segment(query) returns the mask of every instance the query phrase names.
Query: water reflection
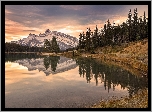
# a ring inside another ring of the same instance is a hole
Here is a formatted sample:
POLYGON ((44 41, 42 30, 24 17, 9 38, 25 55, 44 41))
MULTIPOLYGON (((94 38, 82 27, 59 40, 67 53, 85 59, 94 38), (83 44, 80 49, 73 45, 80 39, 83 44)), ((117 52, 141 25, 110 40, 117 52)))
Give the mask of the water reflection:
POLYGON ((108 90, 112 88, 114 92, 116 86, 121 85, 122 90, 123 89, 127 88, 129 95, 133 95, 132 94, 137 92, 140 89, 146 88, 148 87, 148 83, 144 77, 138 77, 125 70, 121 69, 120 67, 114 66, 111 65, 111 66, 101 63, 99 63, 96 61, 92 59, 86 58, 80 58, 76 60, 76 62, 79 66, 79 71, 80 77, 86 78, 87 83, 91 83, 90 82, 94 77, 97 86, 99 82, 100 83, 104 83, 104 88, 108 90), (100 82, 99 81, 100 79, 100 82))
POLYGON ((116 86, 120 85, 121 87, 121 89, 127 89, 130 95, 137 92, 140 89, 146 88, 148 87, 148 83, 145 79, 145 77, 141 78, 134 75, 127 71, 122 69, 122 68, 116 66, 112 66, 101 63, 99 63, 93 59, 85 58, 79 58, 74 60, 69 58, 62 57, 56 56, 42 56, 34 54, 5 54, 5 62, 9 62, 8 61, 19 63, 19 64, 28 68, 28 71, 32 71, 37 69, 40 71, 38 72, 43 71, 46 75, 47 76, 51 74, 63 73, 63 72, 76 68, 78 65, 79 67, 79 68, 78 72, 80 76, 81 77, 85 78, 87 83, 94 82, 93 80, 95 80, 95 83, 97 87, 99 83, 103 83, 105 90, 109 91, 111 88, 114 92, 116 86))
POLYGON ((48 56, 44 57, 44 65, 46 69, 47 70, 51 64, 51 70, 55 72, 57 66, 57 62, 59 64, 60 57, 58 56, 48 56))
POLYGON ((13 62, 17 60, 28 59, 44 58, 46 56, 38 55, 35 53, 5 53, 5 62, 10 62, 8 61, 13 62))
POLYGON ((38 72, 43 71, 46 75, 47 76, 51 74, 55 74, 73 69, 77 67, 76 63, 73 59, 57 56, 44 56, 38 55, 35 53, 30 54, 26 54, 20 53, 22 54, 13 53, 15 54, 11 53, 13 54, 5 54, 5 62, 13 62, 20 63, 18 64, 24 66, 28 68, 28 71, 30 71, 38 69, 40 71, 38 72))
POLYGON ((71 69, 73 69, 77 67, 76 63, 73 59, 57 56, 43 56, 32 53, 30 54, 18 53, 14 53, 8 54, 9 53, 5 54, 5 62, 13 62, 20 63, 18 64, 24 66, 28 68, 28 71, 30 71, 38 69, 40 71, 38 72, 43 71, 46 75, 47 76, 51 74, 54 74, 70 70, 71 69))

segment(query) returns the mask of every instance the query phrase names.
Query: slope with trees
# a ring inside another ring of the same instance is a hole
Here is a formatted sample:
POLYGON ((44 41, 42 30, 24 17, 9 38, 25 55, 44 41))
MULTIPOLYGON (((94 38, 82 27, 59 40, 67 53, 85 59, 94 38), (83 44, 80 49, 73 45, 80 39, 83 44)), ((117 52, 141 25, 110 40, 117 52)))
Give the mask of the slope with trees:
POLYGON ((118 27, 117 25, 116 27, 114 22, 113 25, 110 23, 109 19, 108 19, 103 28, 99 33, 99 31, 96 24, 96 27, 94 31, 95 32, 91 32, 90 28, 87 28, 87 30, 86 34, 82 33, 80 33, 79 44, 79 49, 84 49, 89 52, 92 52, 95 48, 100 47, 107 46, 119 45, 117 44, 121 45, 121 43, 125 43, 137 41, 146 38, 148 38, 148 18, 146 18, 145 13, 145 11, 142 19, 142 16, 138 17, 137 9, 138 8, 134 9, 134 13, 132 16, 131 9, 129 10, 128 19, 120 25, 118 23, 118 27))

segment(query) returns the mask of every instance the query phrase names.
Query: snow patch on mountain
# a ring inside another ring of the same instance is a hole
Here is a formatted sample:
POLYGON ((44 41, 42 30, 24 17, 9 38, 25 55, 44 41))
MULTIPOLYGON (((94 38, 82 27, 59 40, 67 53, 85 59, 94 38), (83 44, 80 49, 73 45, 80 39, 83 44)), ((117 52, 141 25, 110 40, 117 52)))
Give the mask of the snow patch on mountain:
POLYGON ((78 44, 78 39, 75 37, 59 32, 55 31, 51 31, 48 29, 45 31, 46 32, 41 34, 41 32, 39 35, 31 34, 31 32, 27 38, 25 38, 21 39, 15 42, 13 40, 13 43, 16 43, 24 46, 28 46, 32 47, 33 46, 38 47, 42 47, 44 46, 44 42, 46 38, 47 39, 51 41, 53 37, 54 36, 55 36, 58 44, 61 50, 67 50, 65 49, 76 47, 78 44))

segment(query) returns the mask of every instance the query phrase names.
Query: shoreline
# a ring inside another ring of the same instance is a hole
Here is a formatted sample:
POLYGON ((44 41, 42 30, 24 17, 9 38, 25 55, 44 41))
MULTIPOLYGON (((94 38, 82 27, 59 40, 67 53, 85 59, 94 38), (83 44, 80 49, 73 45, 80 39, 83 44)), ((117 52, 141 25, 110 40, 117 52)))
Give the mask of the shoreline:
POLYGON ((40 52, 4 52, 9 54, 10 53, 10 54, 13 53, 38 53, 40 52))
MULTIPOLYGON (((102 48, 98 51, 102 51, 102 52, 93 54, 89 53, 83 53, 85 52, 79 53, 78 54, 78 55, 73 56, 73 52, 72 51, 61 53, 47 53, 31 52, 33 53, 37 53, 41 55, 48 56, 64 56, 70 58, 92 58, 96 60, 96 61, 100 63, 103 62, 109 65, 116 65, 121 67, 126 70, 127 70, 137 76, 142 77, 148 77, 148 39, 145 39, 140 41, 129 43, 128 44, 128 45, 124 47, 122 46, 117 46, 121 48, 122 49, 115 52, 108 52, 106 51, 109 50, 113 51, 115 48, 102 48), (103 52, 105 50, 106 52, 103 52)), ((85 108, 147 108, 148 106, 148 88, 142 90, 141 90, 140 89, 138 94, 134 94, 133 97, 123 97, 120 99, 111 99, 107 101, 103 101, 101 98, 101 101, 95 104, 85 108), (138 99, 138 103, 137 101, 138 99)), ((22 53, 32 53, 30 52, 19 52, 22 53)), ((19 53, 18 51, 17 53, 19 53)), ((148 81, 148 78, 147 79, 148 81)))

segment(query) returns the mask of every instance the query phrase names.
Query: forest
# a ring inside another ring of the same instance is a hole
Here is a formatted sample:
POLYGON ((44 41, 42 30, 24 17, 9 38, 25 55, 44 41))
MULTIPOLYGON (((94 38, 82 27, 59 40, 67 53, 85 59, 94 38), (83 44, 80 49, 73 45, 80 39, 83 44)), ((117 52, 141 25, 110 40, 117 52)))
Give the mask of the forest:
POLYGON ((145 15, 145 11, 144 10, 144 15, 139 17, 138 16, 137 7, 135 10, 134 8, 134 12, 132 15, 131 9, 129 10, 128 19, 120 25, 118 23, 118 27, 117 25, 116 27, 114 21, 112 25, 109 20, 109 18, 105 23, 103 28, 99 31, 96 24, 96 27, 94 31, 92 33, 90 28, 87 28, 87 30, 86 35, 84 32, 79 34, 79 44, 78 48, 80 49, 84 49, 87 51, 88 51, 92 52, 95 48, 100 47, 106 46, 121 45, 121 43, 126 43, 140 40, 146 38, 148 38, 148 17, 147 19, 145 15))

